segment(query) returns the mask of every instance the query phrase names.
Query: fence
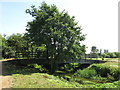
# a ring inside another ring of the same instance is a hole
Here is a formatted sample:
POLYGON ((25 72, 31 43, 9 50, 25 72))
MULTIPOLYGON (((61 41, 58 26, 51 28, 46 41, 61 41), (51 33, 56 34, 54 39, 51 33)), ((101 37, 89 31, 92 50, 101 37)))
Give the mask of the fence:
POLYGON ((19 53, 21 52, 16 52, 15 54, 15 58, 20 59, 20 58, 23 59, 47 59, 47 56, 43 56, 41 53, 31 52, 19 53))

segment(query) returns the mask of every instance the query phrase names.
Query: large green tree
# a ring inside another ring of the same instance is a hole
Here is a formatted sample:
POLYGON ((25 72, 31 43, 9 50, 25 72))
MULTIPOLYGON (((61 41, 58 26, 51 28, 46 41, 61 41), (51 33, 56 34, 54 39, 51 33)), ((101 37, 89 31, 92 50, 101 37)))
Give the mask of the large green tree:
POLYGON ((27 9, 26 12, 27 13, 29 13, 34 18, 33 21, 29 22, 28 21, 26 32, 27 30, 26 36, 29 37, 30 42, 31 42, 39 47, 43 47, 46 48, 47 57, 50 58, 55 61, 56 60, 67 60, 80 59, 82 55, 85 51, 85 45, 81 45, 81 40, 82 42, 85 38, 85 35, 80 31, 82 30, 81 28, 75 20, 75 17, 73 16, 71 17, 68 13, 64 11, 60 12, 55 5, 47 5, 44 1, 39 8, 37 8, 33 5, 32 7, 31 5, 31 9, 27 9))

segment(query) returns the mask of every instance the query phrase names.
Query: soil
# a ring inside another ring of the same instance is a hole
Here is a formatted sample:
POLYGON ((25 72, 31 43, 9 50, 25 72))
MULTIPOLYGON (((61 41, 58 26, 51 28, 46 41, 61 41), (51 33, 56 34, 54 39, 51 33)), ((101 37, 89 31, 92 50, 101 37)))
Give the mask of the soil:
POLYGON ((11 82, 11 76, 7 74, 7 72, 6 63, 5 66, 2 62, 2 74, 0 76, 0 90, 3 88, 10 88, 11 82))
POLYGON ((10 88, 10 76, 3 76, 1 77, 2 81, 2 84, 0 88, 10 88))

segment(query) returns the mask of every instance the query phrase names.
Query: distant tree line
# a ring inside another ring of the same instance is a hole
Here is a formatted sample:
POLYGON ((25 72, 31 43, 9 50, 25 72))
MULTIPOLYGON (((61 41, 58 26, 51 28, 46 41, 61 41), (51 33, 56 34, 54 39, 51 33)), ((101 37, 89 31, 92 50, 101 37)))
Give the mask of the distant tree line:
POLYGON ((90 55, 89 53, 87 56, 87 57, 92 58, 120 58, 120 52, 110 52, 106 49, 105 48, 103 53, 102 50, 103 49, 97 49, 97 47, 96 46, 92 46, 91 49, 90 55))
MULTIPOLYGON (((47 57, 47 53, 46 48, 44 45, 38 46, 29 41, 29 38, 24 35, 26 34, 22 34, 18 33, 17 34, 13 34, 9 36, 3 35, 4 36, 0 35, 0 39, 2 40, 2 47, 0 47, 3 59, 4 58, 13 58, 17 57, 16 54, 16 53, 20 53, 24 55, 23 57, 28 57, 29 59, 29 55, 26 54, 30 54, 30 52, 36 53, 38 56, 37 55, 38 59, 40 57, 47 57)), ((97 47, 96 46, 92 46, 91 49, 91 53, 87 55, 87 57, 92 58, 120 58, 120 52, 109 52, 108 50, 104 49, 102 53, 102 49, 97 49, 97 47)))
POLYGON ((100 57, 107 58, 120 58, 120 52, 109 52, 105 53, 102 53, 100 57))

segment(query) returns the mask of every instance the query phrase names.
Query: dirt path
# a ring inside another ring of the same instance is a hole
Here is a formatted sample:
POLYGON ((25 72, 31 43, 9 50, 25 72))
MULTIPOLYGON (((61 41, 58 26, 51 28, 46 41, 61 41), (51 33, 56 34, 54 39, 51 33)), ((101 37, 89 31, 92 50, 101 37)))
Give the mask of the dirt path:
POLYGON ((0 89, 3 88, 10 88, 10 83, 11 81, 10 76, 1 76, 0 78, 1 82, 0 82, 1 84, 0 87, 1 85, 0 89))
POLYGON ((0 75, 0 90, 3 88, 10 88, 11 80, 11 76, 10 76, 4 73, 8 72, 7 71, 6 68, 7 70, 6 66, 5 64, 4 66, 3 62, 1 67, 2 67, 1 71, 2 69, 2 75, 0 75))

